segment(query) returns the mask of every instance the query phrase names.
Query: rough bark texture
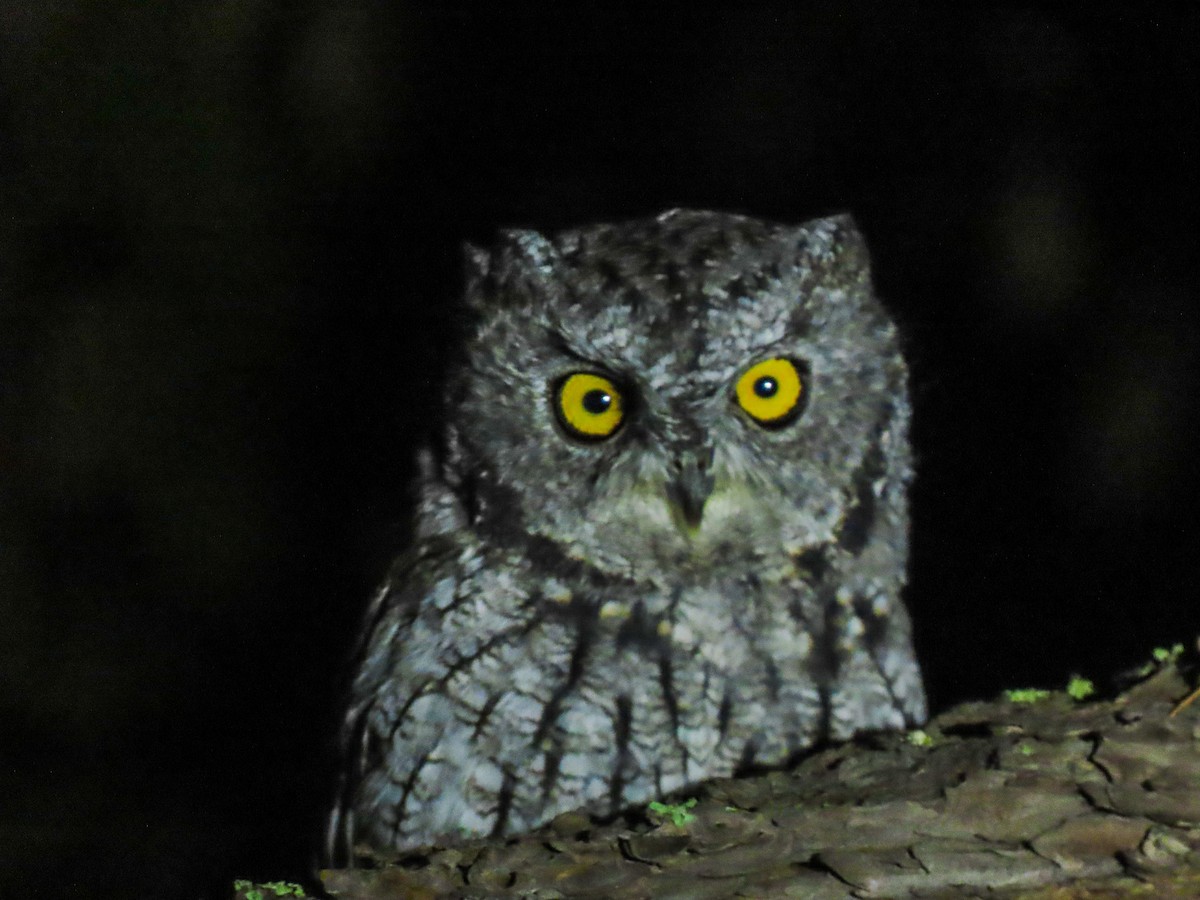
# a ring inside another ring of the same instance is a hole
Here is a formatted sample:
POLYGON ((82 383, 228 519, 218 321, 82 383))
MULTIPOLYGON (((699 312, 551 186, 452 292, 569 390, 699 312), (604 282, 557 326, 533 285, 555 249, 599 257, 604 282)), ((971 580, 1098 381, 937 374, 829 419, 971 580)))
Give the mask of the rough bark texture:
POLYGON ((321 872, 327 891, 346 900, 422 897, 652 898, 799 897, 811 898, 1034 897, 1200 896, 1200 703, 1170 715, 1190 687, 1174 665, 1165 666, 1112 701, 1078 702, 1061 692, 1030 703, 969 703, 945 712, 924 729, 930 741, 894 733, 818 752, 790 772, 709 782, 675 801, 697 800, 693 806, 598 824, 579 814, 565 814, 535 833, 507 841, 480 841, 393 858, 365 855, 361 868, 321 872))

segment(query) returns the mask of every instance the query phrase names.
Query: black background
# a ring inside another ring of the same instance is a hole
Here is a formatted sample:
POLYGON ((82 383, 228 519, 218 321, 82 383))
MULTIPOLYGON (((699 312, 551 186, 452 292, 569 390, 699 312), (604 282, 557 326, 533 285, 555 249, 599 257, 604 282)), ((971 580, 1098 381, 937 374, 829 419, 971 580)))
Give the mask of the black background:
POLYGON ((303 877, 330 782, 338 679, 353 629, 403 530, 409 448, 430 421, 458 283, 459 244, 512 224, 545 228, 654 213, 674 205, 726 209, 789 221, 851 209, 869 236, 879 290, 904 326, 913 373, 919 465, 909 601, 935 707, 1019 685, 1061 686, 1073 671, 1105 679, 1147 658, 1152 646, 1196 637, 1199 373, 1196 239, 1199 16, 1192 5, 1084 4, 1057 7, 873 4, 520 5, 480 11, 450 3, 58 2, 0 10, 0 897, 24 895, 215 897, 227 877, 303 877))

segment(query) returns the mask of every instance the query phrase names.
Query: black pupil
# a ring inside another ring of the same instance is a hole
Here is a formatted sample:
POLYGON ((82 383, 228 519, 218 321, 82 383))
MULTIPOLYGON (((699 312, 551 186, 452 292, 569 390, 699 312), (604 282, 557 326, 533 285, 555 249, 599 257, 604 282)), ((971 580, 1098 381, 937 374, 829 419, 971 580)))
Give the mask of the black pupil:
POLYGON ((775 395, 779 388, 778 382, 775 378, 768 376, 763 376, 756 380, 753 387, 754 393, 761 398, 769 398, 775 395))
POLYGON ((589 413, 595 415, 599 415, 603 414, 609 410, 612 404, 612 397, 608 392, 598 389, 594 389, 587 392, 582 399, 583 408, 589 413))

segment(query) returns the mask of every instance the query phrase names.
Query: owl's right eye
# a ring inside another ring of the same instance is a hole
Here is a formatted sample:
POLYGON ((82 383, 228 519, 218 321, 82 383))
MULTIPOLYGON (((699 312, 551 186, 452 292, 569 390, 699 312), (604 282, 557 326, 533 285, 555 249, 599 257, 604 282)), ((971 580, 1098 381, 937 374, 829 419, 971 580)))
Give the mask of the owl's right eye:
POLYGON ((567 376, 557 383, 553 393, 553 406, 559 422, 570 435, 582 440, 593 441, 602 440, 615 434, 624 420, 624 399, 619 388, 607 377, 592 372, 577 372, 567 376))

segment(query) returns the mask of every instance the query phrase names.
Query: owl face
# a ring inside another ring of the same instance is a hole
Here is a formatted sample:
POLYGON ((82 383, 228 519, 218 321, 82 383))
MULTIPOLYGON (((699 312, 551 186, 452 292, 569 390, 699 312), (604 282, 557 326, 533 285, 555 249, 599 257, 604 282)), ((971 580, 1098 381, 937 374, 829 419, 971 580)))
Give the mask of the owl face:
POLYGON ((786 558, 832 538, 856 501, 852 473, 861 470, 874 430, 904 421, 894 408, 906 377, 892 327, 871 293, 864 244, 849 218, 824 219, 789 228, 717 213, 675 211, 645 222, 572 230, 549 238, 530 232, 511 232, 493 253, 474 253, 467 297, 479 320, 450 393, 459 480, 471 486, 473 515, 479 528, 537 534, 600 569, 639 579, 662 571, 712 573, 786 558))

